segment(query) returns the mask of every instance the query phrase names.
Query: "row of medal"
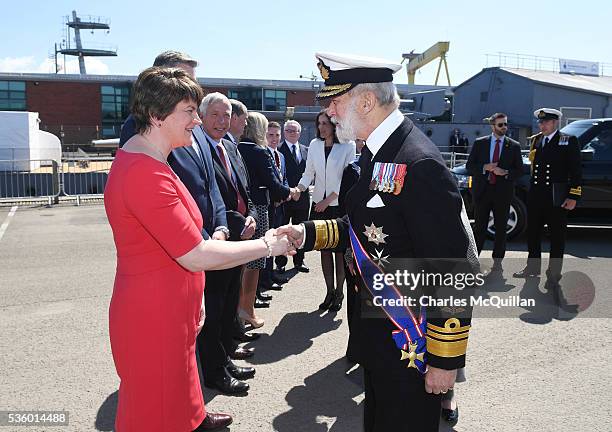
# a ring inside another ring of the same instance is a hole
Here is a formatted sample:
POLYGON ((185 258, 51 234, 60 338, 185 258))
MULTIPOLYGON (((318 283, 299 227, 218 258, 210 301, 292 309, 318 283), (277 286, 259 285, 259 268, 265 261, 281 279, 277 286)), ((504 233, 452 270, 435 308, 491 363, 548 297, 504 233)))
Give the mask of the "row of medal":
POLYGON ((377 190, 381 192, 392 193, 395 195, 399 195, 403 186, 407 168, 406 164, 385 163, 381 162, 375 162, 372 175, 372 179, 369 186, 369 190, 377 190))

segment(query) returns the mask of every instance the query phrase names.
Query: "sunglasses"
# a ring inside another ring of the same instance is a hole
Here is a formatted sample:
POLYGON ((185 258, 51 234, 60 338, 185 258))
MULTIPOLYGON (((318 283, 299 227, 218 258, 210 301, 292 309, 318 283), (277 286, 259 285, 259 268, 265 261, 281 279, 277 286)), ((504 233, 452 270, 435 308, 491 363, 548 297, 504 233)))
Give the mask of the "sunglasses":
POLYGON ((508 123, 497 123, 496 126, 499 127, 504 127, 508 125, 508 123))

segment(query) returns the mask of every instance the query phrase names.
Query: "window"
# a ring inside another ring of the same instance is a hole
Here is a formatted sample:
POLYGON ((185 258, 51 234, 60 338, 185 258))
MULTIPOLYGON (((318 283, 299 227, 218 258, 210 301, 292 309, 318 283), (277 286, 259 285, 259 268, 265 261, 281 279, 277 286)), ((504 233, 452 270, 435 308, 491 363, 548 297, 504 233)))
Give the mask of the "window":
POLYGON ((269 90, 265 89, 264 92, 264 104, 263 109, 266 111, 285 111, 287 104, 287 92, 283 90, 269 90))
POLYGON ((261 88, 249 88, 234 89, 228 90, 228 98, 230 98, 238 100, 245 104, 246 108, 250 110, 256 110, 258 111, 262 109, 262 93, 261 88))
POLYGON ((120 136, 121 126, 129 114, 129 95, 130 89, 128 85, 123 84, 119 85, 101 85, 101 101, 102 123, 102 138, 112 138, 120 136))
POLYGON ((600 132, 596 137, 587 144, 586 148, 592 149, 594 153, 593 156, 593 160, 598 161, 604 161, 608 162, 612 161, 612 129, 605 129, 600 132))
POLYGON ((0 81, 0 110, 9 111, 26 111, 26 103, 25 82, 21 81, 0 81))

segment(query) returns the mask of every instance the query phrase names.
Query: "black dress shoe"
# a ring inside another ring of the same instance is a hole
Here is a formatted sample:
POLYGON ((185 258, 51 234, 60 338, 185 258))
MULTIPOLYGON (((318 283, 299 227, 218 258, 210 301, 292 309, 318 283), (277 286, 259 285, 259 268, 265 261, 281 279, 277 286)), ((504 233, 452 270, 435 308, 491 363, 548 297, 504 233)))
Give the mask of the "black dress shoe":
POLYGON ((289 279, 286 277, 273 273, 271 277, 272 281, 278 284, 285 284, 289 282, 289 279))
POLYGON ((205 381, 205 386, 211 388, 216 389, 225 394, 235 395, 236 394, 242 394, 247 393, 250 387, 249 384, 239 380, 228 374, 226 374, 219 379, 212 381, 205 381))
POLYGON ((258 333, 243 332, 239 332, 234 334, 233 338, 241 342, 251 342, 260 338, 261 335, 258 333))
POLYGON ((255 352, 255 348, 247 348, 239 347, 233 352, 229 355, 231 359, 236 360, 245 360, 243 359, 249 358, 253 356, 255 352))
POLYGON ((277 266, 276 268, 276 272, 281 273, 285 273, 286 270, 284 266, 277 266))
POLYGON ((344 295, 342 294, 336 294, 338 295, 334 295, 334 299, 332 304, 330 305, 329 310, 337 312, 341 309, 344 297, 344 295))
POLYGON ((519 272, 514 273, 513 276, 516 278, 525 278, 536 277, 540 276, 540 270, 527 267, 525 268, 519 272))
POLYGON ((310 270, 306 265, 302 263, 302 264, 297 265, 296 264, 294 268, 299 272, 308 273, 310 270))
POLYGON ((267 289, 278 291, 281 291, 283 289, 282 285, 279 284, 275 282, 273 282, 271 286, 267 289))
POLYGON ((454 410, 450 409, 444 408, 441 409, 441 415, 444 420, 451 426, 452 426, 456 425, 459 419, 459 411, 457 406, 454 410))
POLYGON ((229 426, 233 420, 231 416, 227 414, 219 413, 215 413, 207 412, 207 415, 203 421, 193 432, 210 431, 229 426))
POLYGON ((334 301, 334 293, 332 292, 328 292, 324 300, 319 306, 319 310, 328 310, 332 305, 334 301))
POLYGON ((259 300, 264 301, 271 301, 273 297, 272 295, 260 292, 258 292, 256 296, 259 300))
POLYGON ((228 373, 234 378, 238 380, 242 380, 247 379, 254 377, 255 373, 255 368, 251 367, 242 367, 237 365, 230 361, 225 367, 228 373))
POLYGON ((268 302, 262 301, 257 298, 256 299, 254 305, 255 308, 268 308, 270 307, 270 303, 268 302))

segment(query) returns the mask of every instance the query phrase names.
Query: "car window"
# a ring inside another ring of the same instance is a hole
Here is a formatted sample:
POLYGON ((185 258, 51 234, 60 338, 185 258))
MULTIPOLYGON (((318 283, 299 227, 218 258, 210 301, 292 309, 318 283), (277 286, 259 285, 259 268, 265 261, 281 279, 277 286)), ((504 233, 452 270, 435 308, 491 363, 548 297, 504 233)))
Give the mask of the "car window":
POLYGON ((603 130, 584 147, 590 149, 594 152, 593 160, 600 161, 612 161, 612 130, 603 130))

